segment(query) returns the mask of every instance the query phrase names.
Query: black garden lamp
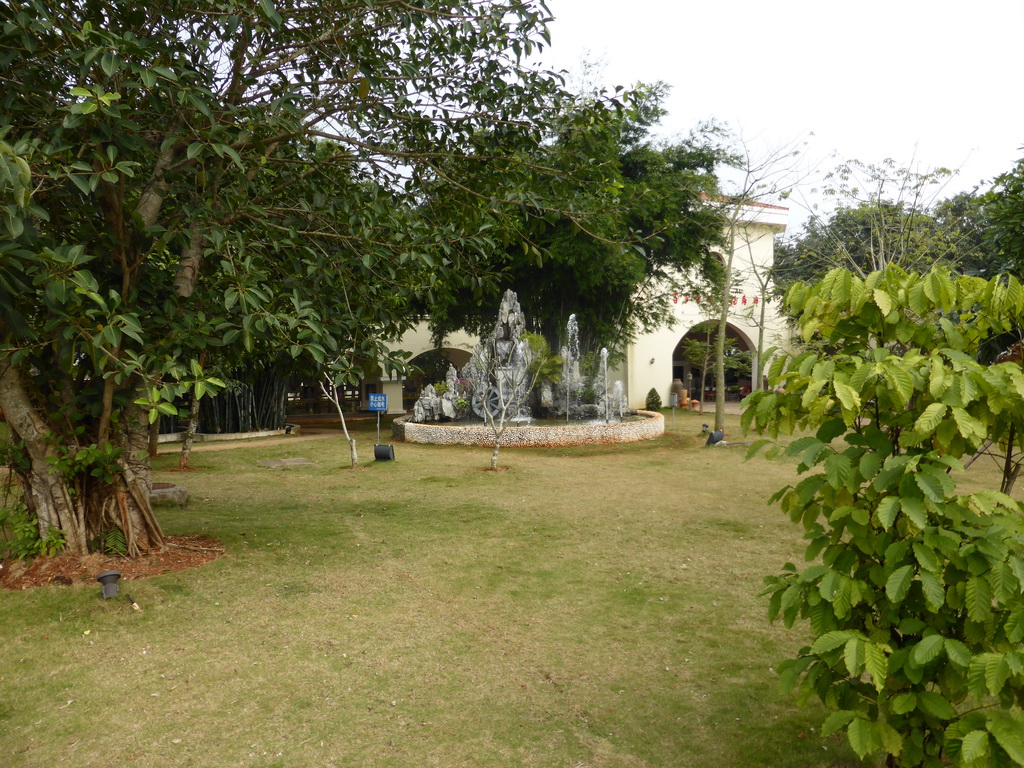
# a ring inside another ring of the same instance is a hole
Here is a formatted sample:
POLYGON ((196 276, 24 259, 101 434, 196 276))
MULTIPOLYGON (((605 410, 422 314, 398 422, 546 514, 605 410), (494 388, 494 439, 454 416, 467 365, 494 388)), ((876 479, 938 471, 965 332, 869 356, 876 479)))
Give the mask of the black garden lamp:
POLYGON ((118 594, 119 588, 117 582, 121 575, 120 571, 112 570, 108 570, 99 574, 95 579, 102 584, 102 595, 104 599, 109 599, 114 597, 118 594))

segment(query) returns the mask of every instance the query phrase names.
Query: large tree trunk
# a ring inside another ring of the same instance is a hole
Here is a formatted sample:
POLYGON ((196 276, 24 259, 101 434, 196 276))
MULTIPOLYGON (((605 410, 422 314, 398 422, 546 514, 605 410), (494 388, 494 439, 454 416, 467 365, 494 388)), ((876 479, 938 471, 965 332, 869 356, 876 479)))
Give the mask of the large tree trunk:
POLYGON ((146 552, 163 549, 165 542, 164 535, 155 517, 150 501, 150 493, 152 486, 152 473, 148 453, 148 421, 145 410, 133 404, 122 413, 122 425, 119 438, 122 451, 119 462, 121 471, 114 484, 113 492, 121 506, 120 493, 124 498, 123 515, 127 516, 128 526, 121 524, 117 526, 124 532, 129 556, 133 557, 146 552))
POLYGON ((110 436, 110 442, 122 450, 107 478, 92 477, 90 464, 72 472, 72 463, 65 460, 77 451, 94 446, 62 446, 60 434, 49 428, 43 416, 34 406, 23 376, 8 359, 0 372, 0 407, 15 439, 24 442, 25 460, 15 467, 15 476, 22 487, 26 506, 37 518, 41 537, 47 537, 54 527, 63 533, 66 551, 78 554, 87 553, 89 541, 112 528, 123 531, 129 555, 134 556, 163 546, 164 539, 149 502, 150 472, 148 461, 148 427, 137 406, 127 409, 110 436))
POLYGON ((49 438, 50 430, 32 405, 18 371, 8 358, 0 375, 0 408, 15 440, 24 441, 27 462, 14 469, 24 491, 23 500, 26 506, 37 518, 41 537, 46 537, 52 527, 64 532, 66 547, 72 551, 84 553, 86 549, 84 522, 72 498, 71 489, 63 472, 50 461, 57 461, 59 451, 49 438))

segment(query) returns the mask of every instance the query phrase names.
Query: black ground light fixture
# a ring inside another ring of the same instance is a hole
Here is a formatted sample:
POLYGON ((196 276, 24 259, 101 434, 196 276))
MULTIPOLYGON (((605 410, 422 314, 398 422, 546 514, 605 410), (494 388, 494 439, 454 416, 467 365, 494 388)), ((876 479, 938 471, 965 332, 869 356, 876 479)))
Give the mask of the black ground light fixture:
POLYGON ((121 575, 120 571, 112 570, 108 570, 99 574, 95 579, 102 584, 102 595, 104 599, 109 599, 114 597, 118 594, 119 588, 117 582, 121 575))
POLYGON ((706 442, 706 446, 713 446, 724 442, 724 430, 715 430, 710 433, 706 442))
POLYGON ((374 444, 374 459, 380 461, 394 460, 395 456, 394 451, 394 446, 389 444, 374 444))

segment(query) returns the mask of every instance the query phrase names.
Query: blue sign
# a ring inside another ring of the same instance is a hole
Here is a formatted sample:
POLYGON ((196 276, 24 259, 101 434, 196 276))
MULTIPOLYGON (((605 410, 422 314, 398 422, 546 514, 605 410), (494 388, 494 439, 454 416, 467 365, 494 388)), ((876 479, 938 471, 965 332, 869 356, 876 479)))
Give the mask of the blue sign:
POLYGON ((381 393, 368 393, 369 405, 369 410, 371 411, 386 412, 388 407, 387 404, 387 394, 381 393))

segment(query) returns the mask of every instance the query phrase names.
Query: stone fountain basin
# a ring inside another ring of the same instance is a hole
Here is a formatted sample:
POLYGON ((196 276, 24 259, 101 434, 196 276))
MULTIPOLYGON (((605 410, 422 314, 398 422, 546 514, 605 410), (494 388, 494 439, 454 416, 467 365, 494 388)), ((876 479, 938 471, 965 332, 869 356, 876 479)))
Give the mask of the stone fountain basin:
MULTIPOLYGON (((502 437, 502 447, 548 447, 635 442, 655 438, 664 434, 664 418, 662 414, 649 411, 636 411, 640 419, 608 424, 563 424, 512 426, 507 427, 502 437)), ((392 425, 393 438, 407 442, 428 444, 494 446, 494 431, 484 424, 458 424, 416 423, 410 421, 411 417, 395 419, 392 425)))

